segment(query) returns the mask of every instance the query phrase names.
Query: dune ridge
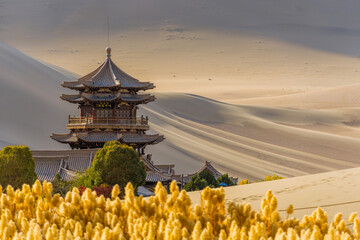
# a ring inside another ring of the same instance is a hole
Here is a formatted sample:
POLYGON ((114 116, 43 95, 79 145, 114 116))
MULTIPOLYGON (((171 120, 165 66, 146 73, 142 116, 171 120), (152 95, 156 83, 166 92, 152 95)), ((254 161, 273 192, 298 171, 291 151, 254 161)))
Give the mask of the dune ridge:
MULTIPOLYGON (((358 211, 360 207, 360 199, 358 194, 353 194, 360 191, 360 186, 358 183, 360 180, 360 168, 351 168, 353 169, 339 170, 330 172, 315 174, 267 182, 256 183, 247 185, 236 186, 224 188, 225 192, 225 202, 233 201, 239 203, 246 202, 250 203, 253 209, 258 210, 260 209, 262 199, 270 188, 277 198, 279 211, 282 217, 286 217, 286 209, 292 203, 294 207, 294 216, 301 219, 305 215, 310 215, 319 207, 325 210, 328 215, 328 219, 333 219, 336 214, 341 212, 345 221, 351 213, 358 211)), ((200 204, 200 192, 188 192, 193 204, 200 204)))
MULTIPOLYGON (((272 173, 276 173, 287 177, 327 171, 358 166, 356 157, 358 153, 357 146, 360 142, 356 138, 306 129, 297 126, 320 123, 347 127, 341 122, 346 119, 341 112, 324 112, 301 110, 252 107, 226 104, 197 96, 184 94, 163 94, 159 93, 157 102, 149 104, 143 108, 151 120, 153 130, 165 134, 168 142, 184 151, 193 155, 195 159, 207 159, 227 172, 252 179, 257 179, 272 173), (279 123, 280 119, 287 124, 292 124, 295 126, 289 126, 279 123), (272 115, 268 116, 267 112, 271 111, 272 115), (302 119, 295 118, 302 115, 302 119)), ((177 166, 181 164, 182 158, 174 154, 173 158, 177 166)), ((157 155, 156 150, 153 155, 159 159, 165 159, 161 154, 157 155)), ((190 171, 193 166, 182 166, 185 170, 190 171)), ((158 145, 148 149, 157 148, 162 146, 158 145)))
MULTIPOLYGON (((291 109, 227 104, 219 101, 191 94, 177 93, 156 93, 157 100, 140 108, 140 114, 149 115, 151 130, 165 135, 166 140, 158 145, 147 147, 147 153, 153 154, 153 160, 158 164, 175 163, 177 173, 190 173, 202 166, 205 160, 210 161, 222 171, 241 178, 258 179, 275 173, 287 177, 297 176, 359 166, 359 132, 358 125, 349 123, 355 123, 359 120, 358 109, 335 109, 323 110, 291 109)), ((67 91, 60 86, 61 82, 74 78, 57 71, 8 46, 1 44, 0 52, 0 65, 5 71, 0 71, 0 106, 2 113, 0 117, 0 142, 2 146, 9 144, 24 144, 33 149, 69 149, 67 145, 60 144, 50 139, 51 132, 68 132, 65 128, 68 115, 78 114, 75 105, 66 103, 59 99, 60 94, 67 91)))
POLYGON ((235 104, 254 105, 263 106, 286 107, 305 109, 321 109, 344 108, 360 108, 360 83, 349 85, 322 89, 299 93, 290 94, 281 96, 259 97, 250 98, 246 99, 233 99, 228 101, 235 104))

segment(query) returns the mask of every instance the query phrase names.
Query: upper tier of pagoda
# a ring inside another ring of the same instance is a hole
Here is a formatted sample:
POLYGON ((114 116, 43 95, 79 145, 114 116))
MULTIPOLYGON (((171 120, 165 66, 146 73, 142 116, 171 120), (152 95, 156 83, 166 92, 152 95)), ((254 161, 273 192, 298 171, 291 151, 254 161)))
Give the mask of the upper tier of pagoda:
POLYGON ((62 86, 70 89, 77 90, 82 92, 87 88, 92 90, 105 89, 113 90, 126 89, 130 91, 135 91, 153 89, 154 87, 153 83, 147 82, 141 82, 123 71, 117 66, 114 63, 111 59, 111 48, 106 48, 107 54, 107 58, 104 63, 100 65, 97 69, 90 73, 80 78, 76 81, 66 82, 63 83, 62 86))

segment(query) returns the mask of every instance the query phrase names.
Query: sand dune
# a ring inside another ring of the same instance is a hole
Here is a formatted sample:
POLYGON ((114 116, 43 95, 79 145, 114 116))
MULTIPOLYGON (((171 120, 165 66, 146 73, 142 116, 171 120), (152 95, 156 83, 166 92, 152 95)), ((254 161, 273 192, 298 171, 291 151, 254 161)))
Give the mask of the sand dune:
POLYGON ((322 89, 308 92, 289 94, 282 96, 258 97, 251 98, 245 99, 231 99, 229 102, 237 104, 255 105, 264 106, 288 107, 295 108, 318 109, 341 108, 355 108, 360 107, 360 84, 354 84, 350 85, 338 87, 322 89))
MULTIPOLYGON (((165 135, 166 141, 160 144, 148 147, 147 152, 153 154, 153 158, 156 163, 176 163, 176 173, 189 173, 200 167, 207 159, 221 170, 242 178, 258 179, 274 173, 287 177, 297 176, 359 166, 359 132, 357 126, 358 110, 303 110, 233 105, 194 95, 178 93, 155 93, 158 99, 154 102, 141 107, 141 113, 149 116, 152 130, 165 135)), ((66 103, 59 99, 59 94, 65 90, 59 85, 62 81, 70 78, 5 45, 1 45, 1 52, 0 67, 7 70, 0 73, 1 95, 0 141, 15 144, 25 144, 34 149, 57 149, 69 148, 48 138, 52 132, 66 132, 65 127, 68 114, 76 114, 77 110, 75 105, 66 103)))
POLYGON ((84 0, 71 1, 65 0, 18 0, 0 2, 0 41, 5 42, 32 56, 81 75, 86 74, 101 62, 105 56, 104 49, 107 44, 107 33, 106 18, 110 16, 110 44, 112 48, 113 58, 125 71, 143 80, 155 82, 158 91, 173 91, 191 93, 224 101, 230 101, 248 96, 266 96, 266 88, 270 88, 272 96, 318 88, 333 87, 358 83, 359 75, 360 36, 358 27, 355 23, 359 22, 359 3, 352 1, 346 3, 326 0, 310 1, 286 1, 272 0, 257 2, 251 0, 231 1, 221 4, 215 0, 184 1, 150 0, 123 1, 109 0, 100 2, 84 0))
MULTIPOLYGON (((360 180, 360 168, 349 169, 325 173, 310 175, 274 181, 251 184, 225 188, 226 201, 245 202, 251 203, 253 209, 259 210, 262 199, 270 188, 278 199, 278 208, 282 217, 286 218, 286 210, 290 203, 294 205, 294 216, 301 219, 305 215, 310 215, 317 207, 321 207, 328 213, 328 219, 333 219, 336 213, 343 212, 343 218, 346 220, 352 212, 358 212, 360 205, 360 197, 356 193, 360 191, 360 185, 358 184, 360 180)), ((200 204, 200 196, 199 192, 188 193, 191 197, 193 204, 200 204)))
POLYGON ((325 111, 282 109, 261 107, 238 106, 226 104, 197 96, 184 94, 157 94, 158 100, 144 107, 144 113, 150 116, 153 129, 164 134, 167 139, 165 144, 173 150, 170 156, 167 150, 164 154, 161 144, 148 148, 159 161, 173 161, 177 166, 178 171, 188 172, 201 165, 201 160, 206 159, 211 161, 225 172, 229 172, 234 175, 254 179, 262 178, 264 175, 276 173, 288 177, 359 166, 358 158, 359 154, 358 149, 359 139, 332 133, 322 132, 316 129, 316 125, 325 126, 336 126, 340 128, 349 128, 356 132, 357 128, 351 128, 343 123, 352 120, 352 116, 345 114, 341 111, 325 111), (307 126, 314 126, 313 130, 303 129, 307 126))
POLYGON ((0 146, 4 146, 5 142, 15 144, 25 144, 35 148, 58 148, 60 147, 48 137, 52 131, 65 131, 66 116, 75 111, 71 107, 60 101, 59 96, 62 90, 60 84, 65 80, 70 78, 25 55, 19 51, 1 43, 0 44, 0 140, 4 142, 0 142, 0 146))

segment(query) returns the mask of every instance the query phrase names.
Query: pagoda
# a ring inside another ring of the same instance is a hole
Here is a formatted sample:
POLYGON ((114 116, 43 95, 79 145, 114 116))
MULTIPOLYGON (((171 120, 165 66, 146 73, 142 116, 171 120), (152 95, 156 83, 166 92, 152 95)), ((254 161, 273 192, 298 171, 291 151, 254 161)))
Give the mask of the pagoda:
POLYGON ((77 104, 80 111, 80 117, 69 117, 67 127, 70 133, 66 134, 54 134, 50 137, 61 143, 69 144, 72 149, 80 149, 101 148, 106 142, 115 140, 133 147, 138 151, 139 155, 143 155, 145 147, 150 144, 155 144, 160 142, 165 138, 160 134, 151 135, 144 133, 149 130, 148 117, 137 117, 138 104, 145 104, 154 101, 155 97, 150 94, 139 94, 139 91, 145 91, 155 87, 151 82, 142 82, 132 77, 117 67, 111 59, 111 48, 106 48, 107 56, 106 60, 97 69, 75 81, 69 82, 64 82, 62 86, 76 91, 79 93, 72 95, 63 94, 60 98, 71 103, 77 104))

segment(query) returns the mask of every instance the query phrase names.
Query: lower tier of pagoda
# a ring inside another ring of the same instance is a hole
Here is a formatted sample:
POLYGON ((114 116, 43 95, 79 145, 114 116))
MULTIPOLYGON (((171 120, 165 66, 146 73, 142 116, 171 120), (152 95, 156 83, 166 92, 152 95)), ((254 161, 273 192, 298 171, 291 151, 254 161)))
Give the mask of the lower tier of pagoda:
POLYGON ((148 145, 156 144, 164 140, 164 136, 157 134, 153 135, 149 135, 142 133, 133 133, 123 132, 119 133, 113 132, 94 131, 90 132, 73 132, 66 134, 52 134, 51 138, 61 143, 65 143, 69 144, 72 149, 101 148, 106 142, 113 141, 118 141, 120 142, 138 149, 143 148, 148 145))

